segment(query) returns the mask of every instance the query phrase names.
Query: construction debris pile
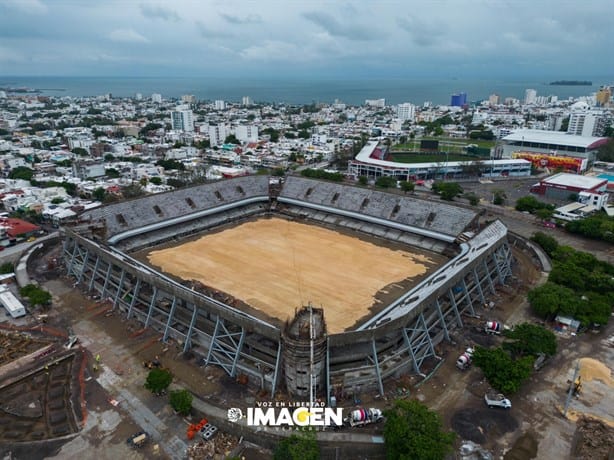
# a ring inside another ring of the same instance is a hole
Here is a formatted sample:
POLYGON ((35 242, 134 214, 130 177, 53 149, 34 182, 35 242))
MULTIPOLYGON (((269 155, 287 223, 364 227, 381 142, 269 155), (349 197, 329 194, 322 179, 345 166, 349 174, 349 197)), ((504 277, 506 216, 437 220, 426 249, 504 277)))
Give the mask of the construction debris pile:
POLYGON ((214 460, 227 458, 233 449, 237 446, 238 442, 236 437, 223 433, 219 433, 214 439, 207 441, 200 441, 189 446, 187 450, 187 456, 188 460, 214 460))
POLYGON ((572 458, 577 459, 605 459, 614 457, 614 428, 607 425, 601 421, 586 417, 581 417, 577 423, 577 429, 575 437, 576 442, 572 454, 572 458))

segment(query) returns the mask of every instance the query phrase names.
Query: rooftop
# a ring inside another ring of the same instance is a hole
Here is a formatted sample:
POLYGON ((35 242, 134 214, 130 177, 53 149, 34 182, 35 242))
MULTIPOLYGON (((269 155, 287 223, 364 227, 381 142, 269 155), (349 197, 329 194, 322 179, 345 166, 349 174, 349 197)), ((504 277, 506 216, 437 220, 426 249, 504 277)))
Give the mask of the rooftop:
POLYGON ((584 136, 572 135, 565 132, 541 130, 523 129, 514 132, 502 138, 502 141, 517 142, 528 142, 548 144, 564 145, 572 147, 591 148, 596 148, 603 143, 607 142, 607 138, 603 137, 584 136))
POLYGON ((544 180, 543 182, 552 185, 570 186, 580 188, 591 189, 607 183, 607 179, 597 178, 598 177, 587 176, 565 173, 559 173, 544 180))

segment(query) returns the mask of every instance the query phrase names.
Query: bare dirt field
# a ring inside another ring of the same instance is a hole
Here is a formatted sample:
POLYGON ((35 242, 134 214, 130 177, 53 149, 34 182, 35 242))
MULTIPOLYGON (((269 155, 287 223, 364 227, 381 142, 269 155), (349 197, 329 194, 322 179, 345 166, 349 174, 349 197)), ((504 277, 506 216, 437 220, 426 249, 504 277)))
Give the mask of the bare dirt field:
POLYGON ((372 307, 377 304, 376 295, 397 288, 399 296, 403 290, 397 283, 415 282, 446 259, 441 256, 407 249, 386 247, 321 227, 275 218, 254 220, 220 232, 210 234, 181 245, 151 252, 147 257, 150 263, 163 271, 185 280, 197 280, 205 285, 224 292, 272 317, 284 320, 293 316, 295 310, 309 302, 324 308, 329 333, 340 332, 352 326, 358 319, 369 315, 372 307))

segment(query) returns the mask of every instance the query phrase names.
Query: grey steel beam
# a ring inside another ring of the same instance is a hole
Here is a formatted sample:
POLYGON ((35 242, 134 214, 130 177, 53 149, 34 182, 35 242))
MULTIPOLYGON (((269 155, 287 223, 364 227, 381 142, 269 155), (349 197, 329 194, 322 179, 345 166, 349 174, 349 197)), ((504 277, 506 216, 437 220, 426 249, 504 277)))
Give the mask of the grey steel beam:
POLYGON ((465 281, 465 277, 462 280, 463 287, 465 291, 465 299, 468 303, 469 308, 472 315, 473 316, 475 316, 475 313, 472 300, 470 294, 469 296, 469 291, 467 285, 465 281))
POLYGON ((436 299, 435 302, 436 310, 437 310, 441 325, 444 332, 444 336, 447 341, 450 342, 450 338, 449 333, 445 319, 445 318, 442 312, 441 307, 439 300, 440 299, 436 299))
POLYGON ((136 282, 133 294, 127 315, 127 319, 130 319, 140 291, 141 283, 141 279, 137 277, 137 282, 136 282))
POLYGON ((154 307, 157 300, 158 289, 155 285, 153 291, 153 292, 146 319, 144 326, 145 328, 149 327, 150 322, 154 307))
POLYGON ((173 300, 171 306, 163 338, 163 342, 166 342, 168 338, 168 334, 174 313, 175 311, 177 300, 176 296, 173 296, 173 300))
POLYGON ((274 373, 272 381, 271 395, 272 399, 275 395, 276 390, 277 386, 277 383, 279 372, 281 365, 281 353, 282 349, 281 342, 278 342, 278 348, 276 360, 275 362, 274 373))
POLYGON ((74 247, 72 253, 71 259, 67 269, 67 275, 71 277, 73 264, 75 259, 78 248, 78 244, 77 242, 73 240, 74 242, 74 247))
POLYGON ((372 337, 372 345, 373 353, 374 365, 378 382, 379 392, 380 390, 380 396, 384 396, 384 390, 383 385, 380 368, 379 367, 379 361, 378 359, 376 346, 374 337, 373 339, 372 337))
POLYGON ((194 325, 196 321, 198 309, 197 305, 193 305, 193 312, 187 334, 186 333, 186 338, 183 351, 184 353, 188 351, 191 345, 191 337, 194 325))
POLYGON ((115 296, 113 304, 113 309, 117 305, 121 292, 122 289, 125 276, 125 269, 122 268, 121 274, 120 277, 117 288, 117 292, 115 296))
POLYGON ((459 327, 463 327, 463 323, 457 305, 452 289, 448 289, 448 294, 451 304, 451 306, 454 312, 457 319, 457 323, 459 327))
POLYGON ((210 364, 212 355, 213 353, 214 344, 217 336, 220 323, 220 318, 218 314, 216 317, 216 322, 213 334, 211 340, 210 346, 208 351, 206 360, 205 364, 208 365, 210 364))
POLYGON ((97 274, 98 269, 100 260, 100 256, 98 254, 96 260, 92 273, 92 274, 89 285, 88 286, 88 293, 89 291, 90 293, 93 288, 97 274))
POLYGON ((486 303, 486 299, 483 292, 481 285, 481 282, 478 275, 476 268, 474 268, 472 272, 473 274, 474 281, 477 287, 481 302, 485 305, 486 303))
POLYGON ((492 294, 494 295, 496 292, 495 290, 493 281, 491 277, 486 259, 484 259, 483 262, 485 272, 485 276, 488 282, 489 287, 492 294))
POLYGON ((105 280, 103 286, 101 294, 101 301, 104 300, 106 293, 106 289, 109 281, 112 268, 112 263, 109 262, 108 265, 107 271, 105 276, 105 280))
POLYGON ((86 270, 89 256, 89 249, 90 248, 86 249, 85 256, 83 260, 82 268, 77 279, 77 284, 80 284, 82 280, 85 270, 86 270))

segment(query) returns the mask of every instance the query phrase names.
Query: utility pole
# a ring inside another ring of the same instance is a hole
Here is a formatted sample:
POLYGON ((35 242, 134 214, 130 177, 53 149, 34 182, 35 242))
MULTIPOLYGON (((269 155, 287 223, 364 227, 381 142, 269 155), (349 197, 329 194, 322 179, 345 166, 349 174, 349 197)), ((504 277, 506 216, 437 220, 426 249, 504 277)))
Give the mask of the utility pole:
POLYGON ((575 388, 575 384, 579 371, 579 360, 576 365, 576 367, 574 373, 568 392, 565 403, 564 410, 563 414, 565 418, 567 417, 567 413, 570 402, 575 388))

